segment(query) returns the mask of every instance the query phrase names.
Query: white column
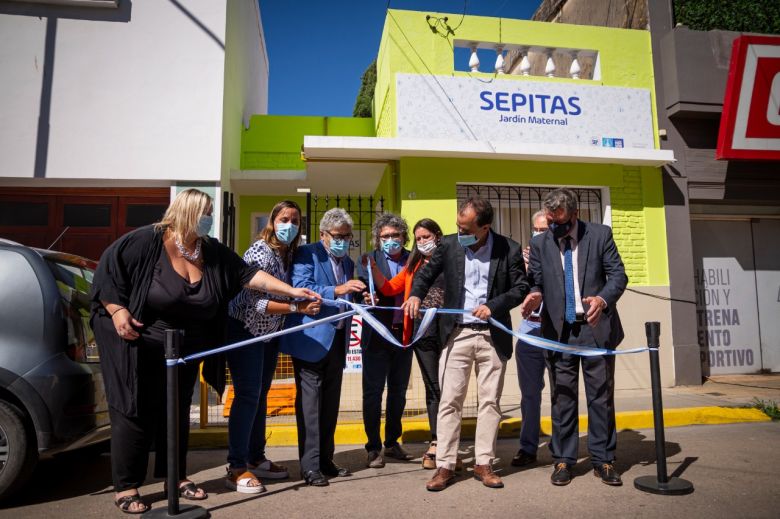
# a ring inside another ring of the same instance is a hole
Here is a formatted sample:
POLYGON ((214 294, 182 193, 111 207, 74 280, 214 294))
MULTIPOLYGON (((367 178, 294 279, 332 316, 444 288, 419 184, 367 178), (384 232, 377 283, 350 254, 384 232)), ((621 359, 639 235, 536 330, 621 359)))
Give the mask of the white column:
POLYGON ((522 57, 520 64, 520 71, 521 75, 526 76, 530 75, 531 64, 528 55, 530 49, 528 47, 524 47, 519 49, 522 57))
POLYGON ((495 70, 497 74, 504 74, 505 61, 503 54, 503 46, 497 46, 496 48, 497 56, 495 64, 495 70))
POLYGON ((556 69, 552 56, 552 50, 548 50, 547 55, 548 56, 545 69, 545 75, 550 78, 555 77, 555 73, 556 69))
POLYGON ((569 74, 572 79, 580 79, 580 75, 581 69, 580 65, 578 61, 578 52, 573 50, 571 54, 573 59, 569 70, 569 74))
POLYGON ((476 44, 471 46, 471 56, 468 65, 472 72, 479 72, 479 67, 480 63, 479 58, 477 54, 477 48, 476 44))

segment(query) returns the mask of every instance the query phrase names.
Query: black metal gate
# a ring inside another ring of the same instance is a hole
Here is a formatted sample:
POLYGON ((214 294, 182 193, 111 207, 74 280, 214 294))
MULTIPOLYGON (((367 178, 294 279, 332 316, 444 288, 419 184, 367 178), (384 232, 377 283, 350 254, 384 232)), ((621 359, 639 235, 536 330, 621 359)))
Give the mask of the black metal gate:
MULTIPOLYGON (((533 214, 541 209, 544 198, 554 187, 459 184, 457 188, 458 203, 472 196, 479 196, 488 200, 494 208, 494 219, 493 230, 522 244, 529 244, 533 223, 531 219, 533 214)), ((579 199, 579 216, 582 220, 597 223, 602 223, 603 219, 602 194, 599 188, 581 188, 571 187, 579 199)))
POLYGON ((384 197, 375 198, 371 196, 346 196, 312 195, 311 200, 311 207, 312 217, 308 223, 309 229, 310 242, 318 241, 319 237, 319 224, 325 212, 332 208, 339 207, 345 209, 351 216, 354 222, 353 229, 354 237, 351 246, 351 255, 355 256, 371 250, 371 228, 377 215, 381 215, 384 211, 384 197))

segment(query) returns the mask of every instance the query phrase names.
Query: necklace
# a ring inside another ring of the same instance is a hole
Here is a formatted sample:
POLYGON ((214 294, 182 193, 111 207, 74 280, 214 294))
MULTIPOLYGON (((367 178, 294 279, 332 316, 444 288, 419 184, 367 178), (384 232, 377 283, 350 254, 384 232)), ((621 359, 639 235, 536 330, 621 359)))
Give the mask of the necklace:
POLYGON ((187 260, 191 262, 195 262, 199 259, 201 251, 201 241, 199 238, 196 242, 195 250, 191 253, 185 248, 178 238, 174 238, 175 245, 182 256, 187 260))

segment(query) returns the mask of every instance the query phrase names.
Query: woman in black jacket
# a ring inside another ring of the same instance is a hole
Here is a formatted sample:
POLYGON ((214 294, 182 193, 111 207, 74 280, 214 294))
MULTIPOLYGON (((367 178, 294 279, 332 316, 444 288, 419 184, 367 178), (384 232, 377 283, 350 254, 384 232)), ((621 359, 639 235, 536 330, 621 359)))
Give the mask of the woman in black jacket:
MULTIPOLYGON (((156 439, 155 477, 166 476, 165 403, 163 342, 166 329, 184 329, 181 354, 185 355, 220 344, 229 302, 244 286, 292 298, 319 298, 317 294, 305 289, 296 289, 256 268, 247 266, 238 255, 208 235, 212 224, 213 201, 206 193, 189 188, 178 195, 158 224, 141 228, 125 235, 111 245, 102 256, 93 281, 91 322, 101 353, 100 357, 112 428, 111 448, 112 470, 116 506, 126 513, 142 513, 148 509, 137 492, 146 475, 149 446, 156 439)), ((180 458, 179 491, 182 498, 201 500, 208 496, 186 477, 186 461, 190 405, 198 368, 197 362, 181 366, 179 392, 180 458)))

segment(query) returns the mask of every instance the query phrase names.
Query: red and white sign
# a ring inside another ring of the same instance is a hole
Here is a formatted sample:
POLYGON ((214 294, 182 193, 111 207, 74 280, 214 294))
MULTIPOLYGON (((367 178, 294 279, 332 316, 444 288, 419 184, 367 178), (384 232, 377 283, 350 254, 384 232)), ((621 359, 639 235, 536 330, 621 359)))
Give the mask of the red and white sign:
POLYGON ((354 315, 350 322, 350 336, 349 345, 347 353, 346 364, 344 371, 346 373, 358 373, 362 372, 362 334, 363 322, 360 316, 354 315))
POLYGON ((724 100, 716 154, 717 159, 780 160, 780 37, 768 36, 741 36, 734 41, 729 73, 724 100))

